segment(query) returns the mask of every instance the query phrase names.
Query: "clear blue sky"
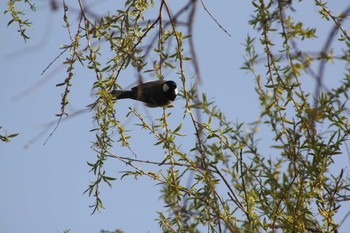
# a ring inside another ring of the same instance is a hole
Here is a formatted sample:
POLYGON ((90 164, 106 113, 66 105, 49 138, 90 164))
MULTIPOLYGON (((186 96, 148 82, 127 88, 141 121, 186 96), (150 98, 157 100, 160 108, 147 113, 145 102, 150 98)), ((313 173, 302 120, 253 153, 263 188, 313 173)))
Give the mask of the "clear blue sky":
MULTIPOLYGON (((44 132, 40 138, 30 143, 45 128, 45 124, 56 119, 54 115, 59 112, 62 89, 54 86, 65 79, 65 68, 59 68, 63 59, 59 59, 43 77, 41 73, 58 54, 60 45, 68 41, 67 33, 63 26, 63 16, 62 9, 55 12, 48 11, 48 4, 43 1, 37 2, 37 12, 27 14, 33 23, 33 29, 27 31, 31 38, 26 44, 20 37, 15 26, 6 27, 10 16, 0 14, 1 45, 0 56, 1 79, 0 92, 0 124, 11 133, 21 133, 9 143, 0 143, 0 182, 2 187, 0 194, 0 233, 61 232, 68 228, 73 232, 98 232, 102 229, 109 230, 121 229, 127 232, 160 232, 156 219, 156 212, 162 208, 162 203, 159 199, 158 186, 147 178, 118 180, 113 183, 113 188, 104 188, 101 193, 106 209, 99 213, 92 215, 89 206, 94 200, 83 193, 94 176, 90 174, 86 161, 95 161, 95 154, 90 148, 94 135, 88 131, 95 126, 92 121, 93 113, 87 112, 63 122, 47 144, 42 145, 51 131, 44 132)), ((207 7, 233 37, 226 36, 217 26, 199 4, 197 14, 194 35, 203 81, 200 89, 216 101, 229 120, 252 122, 258 117, 259 109, 254 89, 254 79, 240 69, 243 63, 244 43, 247 34, 253 32, 247 22, 253 10, 250 1, 240 1, 222 0, 213 2, 207 1, 207 7)), ((82 109, 94 100, 91 96, 91 84, 94 80, 93 74, 85 68, 76 65, 78 75, 74 78, 68 111, 72 112, 82 109)), ((132 141, 137 153, 154 160, 163 160, 162 153, 158 154, 148 133, 142 132, 134 125, 136 118, 124 122, 127 128, 131 129, 133 137, 132 141)), ((305 2, 298 15, 303 18, 307 13, 307 21, 312 27, 318 10, 305 2)), ((175 102, 176 107, 171 110, 170 124, 175 125, 182 121, 183 101, 180 99, 175 102)), ((107 168, 112 174, 119 177, 119 171, 129 170, 122 164, 111 160, 107 168)), ((129 106, 133 106, 131 100, 118 104, 118 116, 122 122, 129 106)), ((147 111, 139 104, 137 108, 154 119, 160 117, 163 112, 159 109, 152 109, 147 111)), ((135 73, 125 72, 129 77, 121 82, 124 86, 136 80, 135 73)), ((94 5, 99 12, 107 12, 108 3, 94 5)), ((325 40, 320 36, 310 48, 318 49, 325 40)), ((330 24, 324 24, 320 35, 327 35, 330 24)), ((122 154, 128 152, 122 148, 116 147, 113 152, 122 154)), ((0 13, 5 10, 5 1, 0 1, 0 13)), ((342 9, 341 3, 335 3, 334 10, 342 9)), ((177 80, 177 75, 170 73, 168 79, 177 80)), ((349 168, 349 162, 346 157, 342 162, 349 168)), ((326 71, 331 73, 333 68, 326 71)))

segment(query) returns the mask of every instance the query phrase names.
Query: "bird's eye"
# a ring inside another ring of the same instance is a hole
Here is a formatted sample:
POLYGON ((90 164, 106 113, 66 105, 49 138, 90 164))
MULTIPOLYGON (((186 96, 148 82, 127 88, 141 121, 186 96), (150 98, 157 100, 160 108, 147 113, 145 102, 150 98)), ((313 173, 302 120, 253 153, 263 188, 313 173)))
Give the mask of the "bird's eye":
POLYGON ((163 92, 165 93, 170 89, 168 85, 165 83, 164 83, 162 87, 163 92))

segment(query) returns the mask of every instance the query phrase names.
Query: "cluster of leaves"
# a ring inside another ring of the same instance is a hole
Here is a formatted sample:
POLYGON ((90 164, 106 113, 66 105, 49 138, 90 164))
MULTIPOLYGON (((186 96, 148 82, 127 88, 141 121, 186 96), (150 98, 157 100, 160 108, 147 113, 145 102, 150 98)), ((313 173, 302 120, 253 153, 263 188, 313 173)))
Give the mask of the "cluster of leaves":
MULTIPOLYGON (((3 142, 10 142, 11 139, 19 135, 18 133, 10 134, 9 135, 5 129, 3 135, 0 135, 0 140, 3 142)), ((0 130, 2 127, 3 126, 0 126, 0 130)))
MULTIPOLYGON (((301 22, 293 22, 292 17, 286 16, 289 6, 287 1, 270 2, 265 5, 264 1, 254 2, 257 14, 250 23, 261 33, 260 42, 263 47, 267 61, 265 65, 266 74, 261 75, 256 72, 256 60, 258 56, 254 47, 254 40, 248 37, 246 43, 247 58, 243 68, 252 72, 256 80, 256 91, 259 97, 262 109, 261 114, 261 121, 272 131, 275 144, 271 146, 277 150, 276 160, 266 160, 266 156, 262 156, 257 149, 250 151, 254 156, 254 163, 261 172, 263 184, 255 192, 260 194, 259 209, 263 211, 264 221, 262 225, 266 230, 280 228, 288 232, 322 231, 329 232, 335 231, 339 226, 333 219, 344 201, 349 200, 349 194, 343 195, 350 189, 342 170, 330 173, 330 167, 337 155, 347 156, 343 152, 349 137, 349 110, 345 105, 348 98, 346 94, 349 90, 349 72, 335 90, 328 90, 324 83, 322 70, 334 57, 330 54, 325 55, 328 51, 318 51, 318 55, 315 59, 307 52, 297 49, 301 40, 316 38, 316 28, 305 28, 301 22), (300 79, 303 75, 314 74, 313 65, 321 59, 320 72, 313 76, 316 84, 314 95, 307 93, 300 79), (283 43, 277 43, 271 39, 278 32, 283 43), (283 55, 275 55, 274 51, 280 51, 283 55)), ((349 65, 347 57, 350 39, 341 35, 339 39, 344 42, 345 51, 343 55, 338 58, 339 62, 344 61, 349 65)), ((321 11, 325 10, 327 5, 321 4, 321 11)), ((340 19, 334 18, 338 23, 340 19)), ((334 27, 340 27, 337 23, 334 27)))
POLYGON ((31 27, 31 23, 28 19, 24 19, 22 18, 26 13, 26 11, 18 10, 17 5, 22 2, 30 7, 31 10, 34 11, 36 10, 35 5, 29 0, 9 0, 7 3, 8 8, 4 11, 4 14, 11 14, 11 19, 8 23, 7 26, 9 26, 15 22, 18 26, 18 31, 24 40, 25 41, 26 41, 30 38, 27 34, 26 29, 31 27))

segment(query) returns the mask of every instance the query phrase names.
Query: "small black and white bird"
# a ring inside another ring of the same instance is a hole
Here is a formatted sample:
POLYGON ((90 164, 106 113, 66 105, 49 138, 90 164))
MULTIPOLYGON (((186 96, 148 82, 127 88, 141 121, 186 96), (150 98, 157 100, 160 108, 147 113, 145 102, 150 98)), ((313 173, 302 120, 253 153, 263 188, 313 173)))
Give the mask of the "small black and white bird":
POLYGON ((174 81, 159 80, 155 81, 147 82, 134 87, 129 90, 112 90, 111 95, 118 99, 132 99, 144 102, 147 107, 163 107, 172 106, 172 102, 174 101, 176 97, 178 92, 176 83, 174 81))

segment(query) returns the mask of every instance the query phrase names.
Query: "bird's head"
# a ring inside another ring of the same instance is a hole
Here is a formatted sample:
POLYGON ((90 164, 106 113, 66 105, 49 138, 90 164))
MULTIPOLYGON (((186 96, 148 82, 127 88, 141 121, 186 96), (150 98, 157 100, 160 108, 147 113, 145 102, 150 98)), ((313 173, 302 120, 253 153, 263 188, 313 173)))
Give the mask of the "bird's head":
POLYGON ((169 100, 174 101, 178 93, 177 86, 175 82, 173 81, 167 81, 162 84, 162 90, 166 96, 169 100))

